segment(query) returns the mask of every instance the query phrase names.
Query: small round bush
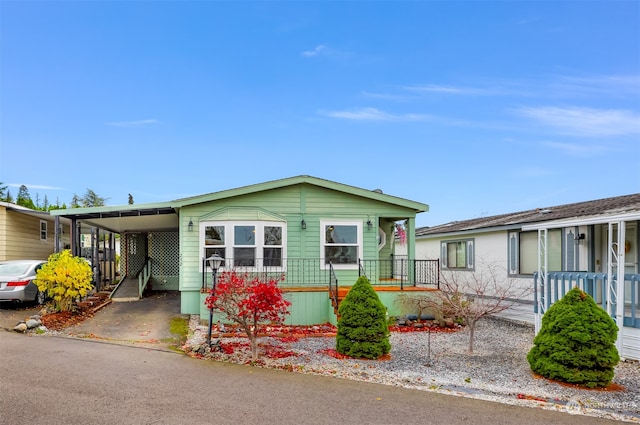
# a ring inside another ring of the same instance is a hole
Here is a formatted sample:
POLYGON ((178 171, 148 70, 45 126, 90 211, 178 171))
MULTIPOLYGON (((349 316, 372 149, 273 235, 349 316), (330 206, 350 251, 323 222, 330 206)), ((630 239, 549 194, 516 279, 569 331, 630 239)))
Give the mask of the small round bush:
POLYGON ((389 353, 391 348, 389 340, 389 332, 386 317, 386 309, 366 277, 360 276, 340 305, 338 312, 340 318, 337 325, 336 346, 336 351, 344 355, 356 358, 376 359, 389 353))
POLYGON ((540 331, 534 339, 534 345, 528 354, 527 359, 533 371, 547 378, 591 388, 608 386, 614 376, 614 369, 620 359, 615 343, 617 336, 618 326, 605 310, 598 306, 590 296, 576 287, 571 290, 560 300, 551 306, 543 316, 540 331))

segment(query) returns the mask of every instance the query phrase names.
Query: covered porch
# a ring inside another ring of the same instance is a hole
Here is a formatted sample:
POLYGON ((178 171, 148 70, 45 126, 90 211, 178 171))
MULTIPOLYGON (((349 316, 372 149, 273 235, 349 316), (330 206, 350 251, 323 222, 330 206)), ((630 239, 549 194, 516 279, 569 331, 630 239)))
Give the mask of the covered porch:
POLYGON ((640 360, 640 274, 638 269, 639 257, 638 245, 640 237, 638 231, 640 212, 625 213, 586 217, 525 226, 522 230, 538 230, 538 270, 534 277, 534 296, 535 328, 536 332, 540 329, 542 317, 549 307, 564 296, 571 289, 577 286, 591 296, 616 322, 619 328, 616 345, 621 357, 640 360), (576 252, 569 260, 563 261, 563 270, 550 270, 550 253, 553 249, 550 245, 549 232, 554 229, 560 229, 566 234, 575 235, 567 244, 576 244, 570 247, 565 246, 563 252, 576 252), (575 264, 585 264, 576 270, 575 264))
MULTIPOLYGON (((395 302, 399 294, 410 292, 431 292, 439 290, 440 268, 439 260, 417 260, 404 257, 389 260, 358 260, 358 268, 351 270, 336 269, 332 263, 319 259, 284 259, 281 266, 265 266, 269 262, 259 259, 256 263, 260 267, 226 267, 223 261, 218 269, 209 268, 207 260, 203 259, 202 269, 207 271, 201 274, 202 282, 200 293, 200 317, 204 319, 209 315, 204 302, 221 273, 232 271, 247 274, 250 278, 257 277, 263 280, 277 279, 287 299, 292 302, 291 314, 287 320, 287 324, 304 324, 337 323, 337 309, 351 287, 361 275, 366 276, 387 308, 389 315, 402 315, 402 307, 395 302)), ((225 259, 230 265, 234 262, 225 259)))

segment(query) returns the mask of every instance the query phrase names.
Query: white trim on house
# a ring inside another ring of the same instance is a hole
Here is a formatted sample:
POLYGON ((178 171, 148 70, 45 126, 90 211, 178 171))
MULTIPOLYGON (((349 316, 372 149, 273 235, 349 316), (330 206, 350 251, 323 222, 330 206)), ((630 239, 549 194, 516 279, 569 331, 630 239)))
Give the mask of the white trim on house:
MULTIPOLYGON (((208 220, 199 222, 199 242, 202 255, 208 250, 224 249, 226 254, 221 256, 226 259, 223 267, 228 268, 241 267, 244 269, 259 269, 266 266, 263 254, 264 249, 272 248, 281 250, 280 260, 284 261, 287 257, 287 222, 261 221, 236 221, 208 220), (235 258, 234 251, 235 248, 242 249, 254 249, 254 254, 253 258, 254 266, 238 265, 239 260, 235 258), (236 226, 249 227, 253 227, 253 241, 249 244, 235 240, 236 236, 235 230, 236 226), (281 245, 276 245, 265 241, 265 227, 277 227, 281 228, 281 245), (207 242, 205 229, 208 227, 224 227, 224 233, 223 240, 216 242, 207 242)), ((276 270, 285 270, 285 264, 283 263, 279 266, 273 268, 276 270)), ((201 273, 203 265, 200 261, 199 270, 201 273)), ((208 265, 205 266, 209 272, 208 265)))
MULTIPOLYGON (((332 261, 333 268, 337 270, 351 270, 358 269, 358 259, 362 258, 364 246, 363 241, 363 224, 361 220, 336 220, 326 219, 320 221, 320 246, 321 268, 327 268, 326 250, 331 248, 332 243, 327 241, 327 236, 332 226, 343 226, 356 227, 356 242, 348 241, 337 241, 333 243, 339 247, 342 246, 347 248, 352 247, 356 248, 355 256, 349 255, 355 260, 352 262, 344 263, 339 259, 332 261)), ((346 259, 348 256, 344 256, 346 259)))

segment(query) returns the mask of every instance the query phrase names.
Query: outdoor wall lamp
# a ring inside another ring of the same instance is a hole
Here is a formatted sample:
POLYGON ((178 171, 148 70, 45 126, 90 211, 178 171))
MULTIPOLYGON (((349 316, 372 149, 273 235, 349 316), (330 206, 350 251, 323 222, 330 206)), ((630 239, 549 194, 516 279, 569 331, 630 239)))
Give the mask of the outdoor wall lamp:
POLYGON ((372 221, 369 219, 366 224, 367 224, 368 228, 371 228, 373 225, 372 221))
MULTIPOLYGON (((208 263, 212 270, 212 294, 215 293, 217 281, 217 271, 224 260, 225 259, 216 253, 215 253, 206 259, 208 263)), ((210 308, 208 329, 207 344, 211 347, 212 326, 213 316, 213 308, 214 307, 210 308)))
POLYGON ((577 246, 578 245, 583 243, 586 237, 587 236, 583 233, 582 233, 575 235, 574 242, 577 246))
POLYGON ((192 220, 190 220, 188 224, 188 231, 190 232, 194 231, 193 230, 194 225, 192 220))
POLYGON ((301 222, 301 229, 306 229, 307 227, 307 225, 304 219, 301 222))

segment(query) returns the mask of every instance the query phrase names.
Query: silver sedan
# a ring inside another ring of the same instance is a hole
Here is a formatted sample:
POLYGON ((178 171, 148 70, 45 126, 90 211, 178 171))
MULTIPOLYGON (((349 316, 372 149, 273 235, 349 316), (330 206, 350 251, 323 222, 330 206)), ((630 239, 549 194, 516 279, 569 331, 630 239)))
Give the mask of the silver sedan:
POLYGON ((36 278, 36 272, 47 262, 42 260, 13 260, 0 262, 0 302, 35 302, 43 305, 46 299, 46 294, 39 291, 37 285, 33 282, 36 278))

